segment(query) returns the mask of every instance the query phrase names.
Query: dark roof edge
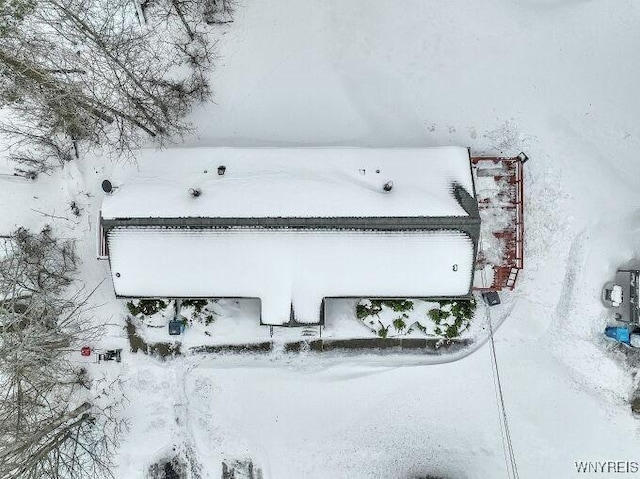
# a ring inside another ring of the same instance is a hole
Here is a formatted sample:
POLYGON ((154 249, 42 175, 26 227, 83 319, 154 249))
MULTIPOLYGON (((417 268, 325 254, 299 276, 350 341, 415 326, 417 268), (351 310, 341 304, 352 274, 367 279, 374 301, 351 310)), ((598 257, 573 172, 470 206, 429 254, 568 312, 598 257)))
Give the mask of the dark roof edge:
POLYGON ((480 218, 478 204, 476 199, 472 196, 469 193, 465 188, 458 184, 454 183, 453 186, 454 195, 459 205, 463 208, 470 218, 479 219, 480 218))
MULTIPOLYGON (((269 228, 336 230, 408 231, 413 230, 460 230, 464 231, 475 230, 476 226, 479 232, 480 219, 476 206, 475 211, 468 206, 469 201, 476 203, 464 189, 456 188, 457 194, 461 196, 460 203, 465 209, 469 208, 472 214, 464 217, 337 217, 316 218, 296 217, 234 218, 211 217, 167 218, 130 218, 102 219, 102 225, 105 231, 116 227, 152 227, 205 229, 226 228, 269 228)), ((470 236, 476 237, 475 233, 470 236)))

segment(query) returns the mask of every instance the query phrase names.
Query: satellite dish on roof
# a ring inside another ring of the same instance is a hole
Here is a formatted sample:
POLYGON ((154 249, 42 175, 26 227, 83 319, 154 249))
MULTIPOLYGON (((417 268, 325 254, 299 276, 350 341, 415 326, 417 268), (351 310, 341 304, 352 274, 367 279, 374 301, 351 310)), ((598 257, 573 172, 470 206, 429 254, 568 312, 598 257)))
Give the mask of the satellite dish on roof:
POLYGON ((112 193, 113 189, 114 189, 112 183, 108 180, 104 180, 101 185, 102 189, 105 193, 112 193))

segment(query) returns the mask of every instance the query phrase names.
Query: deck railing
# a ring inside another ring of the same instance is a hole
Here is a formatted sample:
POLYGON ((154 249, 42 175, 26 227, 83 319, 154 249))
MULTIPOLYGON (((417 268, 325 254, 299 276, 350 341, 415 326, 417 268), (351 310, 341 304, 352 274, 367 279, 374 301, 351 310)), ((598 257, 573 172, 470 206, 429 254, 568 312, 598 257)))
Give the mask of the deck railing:
POLYGON ((506 229, 492 232, 496 236, 502 238, 505 242, 505 252, 500 265, 492 265, 494 269, 494 277, 491 285, 474 288, 478 290, 489 290, 498 291, 504 289, 513 290, 517 281, 519 271, 524 268, 524 189, 523 164, 519 157, 512 158, 494 157, 472 157, 472 164, 477 178, 480 163, 488 163, 491 168, 484 169, 497 180, 505 179, 508 186, 502 193, 501 198, 509 198, 509 204, 491 205, 490 202, 478 204, 480 208, 501 208, 513 213, 513 224, 506 229))

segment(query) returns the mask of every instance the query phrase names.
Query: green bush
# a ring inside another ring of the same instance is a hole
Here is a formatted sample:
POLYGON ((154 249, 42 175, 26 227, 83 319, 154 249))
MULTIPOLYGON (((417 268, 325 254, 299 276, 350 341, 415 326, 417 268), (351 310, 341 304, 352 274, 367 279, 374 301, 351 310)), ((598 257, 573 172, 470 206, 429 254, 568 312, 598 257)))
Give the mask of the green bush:
POLYGON ((451 306, 451 312, 453 316, 457 318, 461 318, 471 320, 475 312, 476 308, 476 303, 475 299, 465 301, 456 301, 448 302, 451 306))
POLYGON ((443 311, 439 309, 432 309, 428 311, 429 318, 430 317, 435 324, 440 324, 442 320, 446 319, 449 315, 449 313, 445 311, 443 311))
POLYGON ((383 323, 380 323, 380 328, 377 332, 377 335, 381 338, 387 338, 388 334, 389 326, 386 327, 381 324, 383 323))
POLYGON ((142 299, 140 300, 135 300, 127 302, 126 306, 129 312, 133 316, 137 316, 141 314, 145 316, 150 316, 154 314, 167 308, 168 304, 168 301, 157 299, 142 299))
POLYGON ((382 305, 383 305, 391 309, 395 312, 402 312, 411 311, 413 308, 413 302, 409 300, 385 300, 381 301, 382 305))
POLYGON ((477 305, 475 299, 469 300, 439 301, 440 309, 431 309, 428 313, 430 319, 437 325, 433 332, 438 336, 442 336, 450 339, 459 337, 462 332, 467 329, 474 315, 477 305))
POLYGON ((367 304, 363 304, 359 303, 356 307, 356 315, 360 320, 364 320, 365 318, 379 314, 382 310, 382 302, 378 300, 371 300, 369 305, 367 304))
POLYGON ((358 319, 363 320, 370 315, 370 310, 366 305, 358 304, 356 307, 356 315, 358 319))
MULTIPOLYGON (((194 320, 208 326, 214 322, 215 318, 215 313, 209 307, 211 302, 216 302, 216 300, 198 299, 185 299, 181 301, 181 308, 194 308, 187 319, 190 326, 194 320)), ((182 313, 180 314, 187 314, 186 312, 182 313)))
MULTIPOLYGON (((388 338, 389 330, 393 327, 394 334, 407 334, 416 329, 429 336, 429 329, 418 321, 413 322, 410 328, 408 324, 409 316, 408 312, 414 309, 414 302, 409 300, 362 300, 356 307, 356 316, 368 326, 381 338, 388 338), (388 308, 399 314, 392 322, 391 326, 385 326, 376 318, 384 307, 388 308)), ((476 309, 476 300, 445 300, 437 302, 439 307, 430 309, 426 314, 435 325, 433 332, 437 337, 452 339, 457 337, 468 328, 476 309)))
POLYGON ((458 337, 460 333, 459 328, 454 325, 451 325, 446 328, 444 336, 449 339, 450 339, 458 337))
POLYGON ((370 313, 370 315, 375 315, 379 314, 382 310, 382 301, 378 300, 372 300, 371 302, 371 306, 369 307, 370 313))
POLYGON ((405 330, 407 326, 402 317, 398 317, 400 318, 396 318, 393 322, 393 325, 396 330, 397 331, 401 333, 405 330))
POLYGON ((201 313, 208 303, 208 301, 207 300, 199 299, 185 299, 181 301, 181 305, 184 307, 193 307, 196 314, 197 313, 201 313))

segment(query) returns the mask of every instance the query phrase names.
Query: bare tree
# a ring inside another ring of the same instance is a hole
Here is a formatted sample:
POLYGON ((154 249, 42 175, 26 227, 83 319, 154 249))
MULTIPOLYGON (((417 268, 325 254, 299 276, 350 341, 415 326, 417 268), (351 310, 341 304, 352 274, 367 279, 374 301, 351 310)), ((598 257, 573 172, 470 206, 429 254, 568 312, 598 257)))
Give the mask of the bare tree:
POLYGON ((37 295, 45 299, 58 298, 64 289, 71 284, 77 265, 77 259, 73 242, 56 240, 49 228, 45 228, 39 234, 33 234, 24 228, 19 228, 10 236, 3 238, 3 247, 0 256, 0 298, 5 304, 14 307, 13 300, 26 296, 37 295))
POLYGON ((41 173, 48 174, 56 168, 61 166, 70 161, 79 157, 77 140, 57 131, 50 126, 37 122, 28 121, 25 114, 22 118, 14 120, 7 120, 0 124, 0 134, 9 140, 6 148, 7 158, 14 163, 17 172, 21 172, 23 176, 34 179, 41 173))
POLYGON ((57 167, 78 157, 77 148, 77 141, 66 135, 57 132, 49 126, 38 123, 31 123, 24 120, 16 121, 6 120, 4 124, 0 123, 0 134, 9 139, 9 144, 6 149, 8 153, 8 159, 24 172, 35 178, 40 173, 47 174, 57 167))
POLYGON ((51 136, 62 136, 70 141, 88 140, 116 145, 120 149, 135 148, 144 134, 161 140, 181 135, 191 128, 183 119, 193 104, 207 99, 210 93, 205 73, 212 59, 211 46, 201 27, 204 23, 202 15, 197 15, 190 1, 149 2, 144 14, 147 19, 143 26, 135 20, 141 10, 130 0, 39 0, 11 0, 8 7, 0 5, 0 78, 4 81, 0 91, 0 104, 9 105, 19 116, 51 136))
POLYGON ((207 24, 221 24, 230 23, 233 21, 233 17, 237 4, 235 0, 200 0, 202 6, 204 19, 207 24))
POLYGON ((21 229, 5 239, 0 255, 0 478, 23 478, 34 479, 110 477, 113 454, 121 424, 109 397, 117 385, 113 383, 96 393, 85 369, 69 360, 70 356, 78 351, 81 345, 95 338, 98 330, 87 318, 89 296, 81 291, 69 293, 77 261, 72 243, 56 240, 48 230, 36 235, 21 229))

